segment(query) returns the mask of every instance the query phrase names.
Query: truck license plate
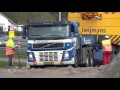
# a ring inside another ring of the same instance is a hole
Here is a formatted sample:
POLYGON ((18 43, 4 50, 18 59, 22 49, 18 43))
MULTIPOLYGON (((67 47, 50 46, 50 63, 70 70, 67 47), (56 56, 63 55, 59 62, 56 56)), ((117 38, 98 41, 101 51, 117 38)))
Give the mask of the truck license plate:
POLYGON ((53 65, 55 63, 53 62, 44 62, 45 65, 53 65))

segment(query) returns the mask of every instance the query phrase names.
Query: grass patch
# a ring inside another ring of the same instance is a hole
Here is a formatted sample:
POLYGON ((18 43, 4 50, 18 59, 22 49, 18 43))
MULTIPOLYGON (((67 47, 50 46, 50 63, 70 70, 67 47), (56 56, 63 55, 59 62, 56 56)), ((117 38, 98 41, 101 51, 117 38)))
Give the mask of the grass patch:
MULTIPOLYGON (((0 61, 0 68, 6 68, 7 66, 7 62, 3 61, 0 61)), ((15 67, 19 67, 19 63, 18 62, 13 62, 13 66, 15 67)), ((22 67, 26 67, 26 63, 20 63, 22 66, 22 67)))
MULTIPOLYGON (((21 59, 26 59, 27 57, 27 56, 26 52, 19 52, 19 55, 21 59)), ((6 57, 5 53, 7 52, 4 51, 0 51, 0 57, 5 58, 6 57)), ((15 55, 14 53, 14 58, 18 58, 18 52, 16 51, 15 55)))

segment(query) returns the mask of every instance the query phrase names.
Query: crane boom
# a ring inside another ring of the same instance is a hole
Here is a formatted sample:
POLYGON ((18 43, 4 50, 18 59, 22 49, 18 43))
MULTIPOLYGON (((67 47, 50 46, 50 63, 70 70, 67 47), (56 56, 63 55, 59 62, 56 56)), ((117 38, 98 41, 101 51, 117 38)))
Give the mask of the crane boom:
POLYGON ((81 12, 81 16, 83 20, 93 20, 93 19, 97 20, 97 18, 95 17, 101 18, 101 14, 98 12, 81 12))

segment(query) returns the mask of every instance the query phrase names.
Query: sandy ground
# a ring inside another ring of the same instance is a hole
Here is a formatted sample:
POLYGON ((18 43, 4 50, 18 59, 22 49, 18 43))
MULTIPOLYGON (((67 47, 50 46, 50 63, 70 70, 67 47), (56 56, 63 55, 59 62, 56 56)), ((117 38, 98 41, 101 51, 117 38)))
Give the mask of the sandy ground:
POLYGON ((74 68, 70 66, 66 67, 52 67, 38 68, 26 69, 28 68, 15 69, 14 71, 8 72, 8 70, 6 69, 0 69, 0 78, 95 78, 98 73, 102 70, 103 70, 104 66, 96 67, 84 67, 74 68))

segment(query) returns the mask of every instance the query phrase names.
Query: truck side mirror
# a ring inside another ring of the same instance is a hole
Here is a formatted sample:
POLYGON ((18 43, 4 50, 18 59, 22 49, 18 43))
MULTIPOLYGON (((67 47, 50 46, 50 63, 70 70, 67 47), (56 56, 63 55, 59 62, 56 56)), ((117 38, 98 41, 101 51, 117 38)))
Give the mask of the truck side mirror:
POLYGON ((79 33, 78 31, 79 23, 71 22, 70 27, 71 25, 71 32, 73 32, 74 36, 74 37, 78 37, 79 36, 78 32, 79 33))
POLYGON ((26 39, 26 26, 24 26, 22 32, 22 39, 26 39))
POLYGON ((78 37, 79 36, 78 32, 79 34, 78 29, 78 24, 76 24, 78 23, 74 24, 74 37, 78 37))
POLYGON ((78 31, 76 30, 76 26, 73 26, 74 33, 73 31, 73 33, 74 37, 78 37, 78 31))

